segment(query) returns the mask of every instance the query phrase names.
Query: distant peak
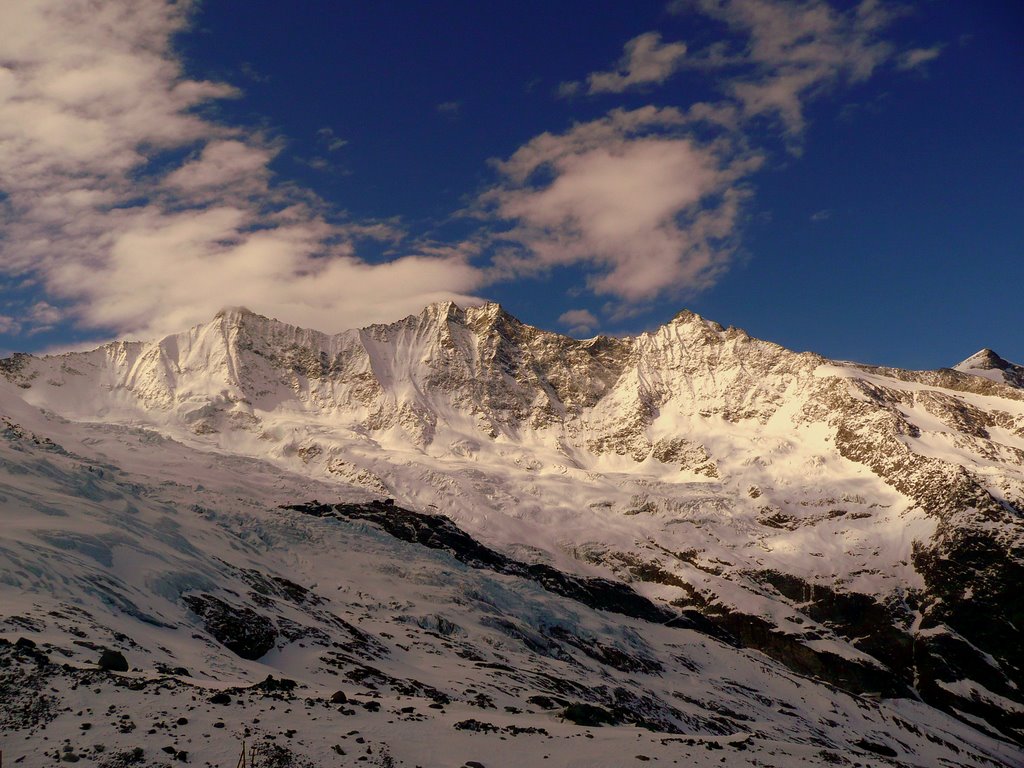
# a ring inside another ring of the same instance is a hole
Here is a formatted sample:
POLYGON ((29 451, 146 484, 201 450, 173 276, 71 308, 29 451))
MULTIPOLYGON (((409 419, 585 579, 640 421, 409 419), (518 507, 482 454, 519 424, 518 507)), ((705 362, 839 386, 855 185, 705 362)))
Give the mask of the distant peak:
POLYGON ((506 311, 500 303, 488 301, 476 306, 473 306, 466 309, 467 317, 478 318, 485 318, 493 320, 502 319, 518 322, 518 319, 506 311))
POLYGON ((464 308, 449 299, 428 304, 421 313, 421 316, 431 319, 453 321, 464 324, 491 324, 501 321, 521 322, 510 314, 498 303, 489 301, 468 306, 464 308))
POLYGON ((440 321, 453 320, 459 321, 463 318, 465 314, 464 310, 451 300, 444 300, 431 303, 426 306, 421 313, 421 316, 426 318, 440 321))
POLYGON ((500 303, 488 301, 486 301, 479 305, 469 309, 471 310, 475 310, 480 313, 494 315, 507 314, 500 303))
POLYGON ((255 312, 244 306, 228 306, 217 312, 213 319, 213 323, 218 323, 225 324, 230 327, 249 327, 262 322, 276 322, 275 320, 266 317, 255 312))
POLYGON ((241 316, 252 316, 257 314, 245 306, 238 305, 240 306, 228 306, 221 309, 214 317, 214 319, 219 319, 224 317, 241 316))
POLYGON ((222 328, 236 330, 241 333, 258 336, 266 335, 278 328, 297 328, 295 326, 275 318, 255 312, 244 306, 230 306, 222 309, 214 317, 212 324, 219 324, 222 328))
POLYGON ((694 312, 688 309, 683 309, 674 316, 669 324, 699 324, 718 332, 726 330, 719 323, 709 320, 694 312))
POLYGON ((1004 359, 991 349, 985 348, 967 358, 955 366, 956 370, 973 369, 978 369, 989 370, 996 369, 1004 371, 1016 366, 1004 359))
POLYGON ((1012 363, 1004 359, 991 349, 984 348, 955 366, 954 370, 986 378, 1020 388, 1024 388, 1024 366, 1012 363))

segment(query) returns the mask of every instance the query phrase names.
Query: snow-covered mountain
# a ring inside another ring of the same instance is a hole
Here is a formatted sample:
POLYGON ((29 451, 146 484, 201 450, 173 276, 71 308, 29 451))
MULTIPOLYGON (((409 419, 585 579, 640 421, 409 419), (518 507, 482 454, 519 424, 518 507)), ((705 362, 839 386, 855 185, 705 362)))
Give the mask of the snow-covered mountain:
MULTIPOLYGON (((322 688, 326 657, 317 642, 347 646, 335 669, 353 680, 354 656, 420 697, 429 688, 462 702, 452 686, 473 687, 525 713, 528 694, 585 702, 656 730, 708 736, 715 728, 688 716, 732 719, 716 737, 770 727, 777 688, 815 677, 806 731, 771 731, 780 766, 832 760, 794 745, 822 742, 821 753, 840 754, 840 733, 859 733, 855 712, 875 712, 866 759, 1013 763, 1024 738, 1024 597, 1024 391, 1004 367, 976 355, 955 369, 919 372, 855 365, 793 352, 685 311, 658 330, 632 338, 576 340, 524 325, 493 303, 466 309, 443 302, 396 323, 326 336, 233 308, 206 324, 155 342, 116 342, 90 352, 0 360, 0 412, 6 425, 2 505, 17 534, 5 537, 0 588, 22 596, 2 601, 10 640, 26 634, 81 659, 72 639, 139 654, 144 671, 185 658, 205 670, 202 685, 248 680, 270 668, 322 688), (242 662, 216 630, 237 611, 248 611, 260 661, 242 662), (495 663, 576 682, 560 693, 538 679, 496 682, 495 663), (648 608, 608 612, 621 598, 592 579, 611 579, 648 608), (810 720, 826 699, 832 702, 831 727, 810 720), (737 689, 715 677, 729 669, 746 670, 737 689), (397 507, 351 507, 383 497, 396 499, 397 507), (681 660, 701 647, 700 675, 681 660), (441 512, 459 532, 430 528, 441 512), (454 568, 468 586, 454 588, 443 571, 454 568), (894 723, 905 722, 928 738, 911 738, 894 723), (90 605, 89 621, 68 607, 90 605), (848 696, 886 696, 882 704, 848 696)), ((619 735, 596 751, 622 765, 619 735)), ((537 712, 508 726, 547 721, 537 712)), ((747 755, 770 765, 760 744, 747 755)))

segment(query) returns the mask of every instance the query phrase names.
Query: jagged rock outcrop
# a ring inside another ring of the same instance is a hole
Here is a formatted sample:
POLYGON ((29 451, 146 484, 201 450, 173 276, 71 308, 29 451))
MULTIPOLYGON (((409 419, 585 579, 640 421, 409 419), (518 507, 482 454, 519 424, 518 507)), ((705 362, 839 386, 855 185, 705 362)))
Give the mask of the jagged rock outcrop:
POLYGON ((246 606, 233 605, 209 594, 183 596, 182 600, 190 610, 202 619, 204 629, 220 643, 243 659, 256 660, 263 656, 273 648, 278 637, 278 631, 271 620, 246 606))

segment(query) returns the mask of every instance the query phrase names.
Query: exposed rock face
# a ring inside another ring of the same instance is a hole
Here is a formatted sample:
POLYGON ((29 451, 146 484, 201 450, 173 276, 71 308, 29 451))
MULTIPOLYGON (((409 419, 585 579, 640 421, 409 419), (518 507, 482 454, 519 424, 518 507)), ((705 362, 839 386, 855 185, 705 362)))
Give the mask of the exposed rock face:
POLYGON ((234 606, 209 594, 183 596, 182 600, 190 610, 203 619, 204 627, 216 640, 243 659, 255 660, 260 658, 273 648, 278 636, 277 630, 272 621, 245 606, 234 606))
MULTIPOLYGON (((1006 702, 1019 702, 1024 681, 1024 596, 1020 587, 1024 582, 1024 549, 1018 536, 996 531, 984 520, 975 519, 966 524, 962 521, 941 524, 938 539, 931 546, 918 548, 913 562, 926 581, 925 602, 915 641, 915 657, 918 667, 919 688, 926 699, 984 718, 1007 733, 1024 734, 1024 707, 1008 708, 1006 702)), ((1002 520, 1008 531, 1019 530, 1020 520, 1002 520)))
POLYGON ((696 445, 683 438, 664 438, 655 443, 651 451, 651 456, 661 462, 667 464, 678 464, 681 468, 713 479, 719 477, 718 471, 712 459, 703 445, 696 445))
POLYGON ((572 576, 545 564, 526 564, 507 557, 481 544, 442 516, 421 514, 389 504, 373 503, 366 505, 344 504, 329 505, 313 503, 290 505, 285 508, 316 516, 370 521, 379 525, 392 535, 401 540, 448 552, 457 560, 474 568, 487 569, 497 573, 515 576, 535 582, 552 593, 575 600, 591 608, 670 626, 685 627, 706 633, 730 643, 731 638, 698 615, 688 615, 655 604, 620 582, 600 579, 588 579, 572 576))
POLYGON ((126 672, 129 668, 127 661, 121 652, 110 650, 105 650, 101 655, 97 665, 102 669, 109 671, 126 672))

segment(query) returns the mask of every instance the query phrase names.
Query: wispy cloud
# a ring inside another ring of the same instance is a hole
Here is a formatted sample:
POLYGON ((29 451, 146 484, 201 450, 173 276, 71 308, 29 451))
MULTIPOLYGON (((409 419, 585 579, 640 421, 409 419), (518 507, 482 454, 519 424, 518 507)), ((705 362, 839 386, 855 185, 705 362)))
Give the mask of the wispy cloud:
POLYGON ((937 58, 941 54, 942 46, 935 46, 928 48, 918 48, 912 49, 901 54, 898 59, 898 68, 907 70, 917 68, 937 58))
POLYGON ((317 130, 317 140, 330 152, 336 152, 349 144, 348 140, 339 137, 331 127, 323 127, 317 130))
POLYGON ((883 35, 892 21, 906 10, 871 0, 864 0, 843 11, 822 0, 675 0, 669 9, 677 13, 697 13, 721 22, 738 38, 722 41, 692 55, 687 62, 716 74, 726 95, 738 102, 747 118, 762 116, 779 120, 792 142, 798 140, 805 127, 804 107, 808 101, 836 87, 866 81, 884 64, 916 58, 912 51, 902 54, 883 35))
MULTIPOLYGON (((69 316, 80 326, 123 335, 153 335, 203 321, 225 304, 241 304, 300 323, 331 329, 398 317, 438 298, 463 298, 482 283, 482 273, 457 252, 438 257, 412 252, 385 264, 369 263, 358 257, 357 246, 364 238, 394 238, 393 224, 349 223, 306 190, 276 182, 271 165, 281 146, 261 135, 206 119, 196 107, 239 94, 231 85, 187 78, 171 42, 188 25, 191 3, 159 0, 27 0, 0 5, 0 180, 4 194, 0 217, 6 235, 0 242, 0 272, 11 280, 33 276, 45 293, 17 312, 4 314, 3 331, 40 329, 69 316)), ((331 152, 345 143, 331 132, 320 137, 331 152)))
POLYGON ((438 114, 454 119, 460 116, 462 108, 462 103, 458 101, 446 101, 436 105, 435 109, 438 114))
MULTIPOLYGON (((625 42, 623 55, 613 70, 590 73, 586 79, 587 92, 592 95, 603 93, 620 93, 643 86, 661 84, 679 69, 688 47, 682 42, 662 43, 660 32, 647 32, 625 42)), ((579 82, 566 82, 559 85, 560 96, 572 96, 583 87, 579 82)))
POLYGON ((555 95, 559 98, 571 98, 579 94, 582 89, 582 83, 578 81, 564 81, 559 83, 555 90, 555 95))
POLYGON ((14 316, 0 314, 0 335, 15 335, 19 333, 22 327, 20 322, 14 316))
POLYGON ((29 309, 27 318, 32 327, 35 332, 41 332, 49 329, 62 320, 64 314, 62 310, 52 305, 45 301, 36 301, 29 309))

